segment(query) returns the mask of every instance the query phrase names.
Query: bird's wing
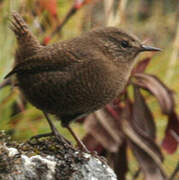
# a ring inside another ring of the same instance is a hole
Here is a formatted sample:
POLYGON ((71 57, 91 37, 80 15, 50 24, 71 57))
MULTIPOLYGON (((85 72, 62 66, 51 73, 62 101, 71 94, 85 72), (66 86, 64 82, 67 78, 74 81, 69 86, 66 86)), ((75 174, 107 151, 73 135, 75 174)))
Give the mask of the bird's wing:
POLYGON ((63 69, 71 64, 69 61, 53 61, 51 58, 38 56, 33 56, 29 58, 22 63, 16 65, 5 77, 6 78, 7 78, 14 74, 19 73, 23 74, 24 73, 35 73, 51 71, 63 71, 63 69))

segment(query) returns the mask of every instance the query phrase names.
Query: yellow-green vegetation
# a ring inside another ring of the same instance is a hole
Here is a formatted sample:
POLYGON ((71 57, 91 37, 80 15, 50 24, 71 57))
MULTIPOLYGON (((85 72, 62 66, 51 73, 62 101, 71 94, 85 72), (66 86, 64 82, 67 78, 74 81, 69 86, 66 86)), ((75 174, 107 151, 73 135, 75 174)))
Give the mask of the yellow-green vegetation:
MULTIPOLYGON (((179 114, 179 85, 178 81, 179 75, 179 8, 177 8, 177 0, 165 1, 154 1, 140 0, 138 1, 127 1, 125 9, 123 13, 123 19, 119 25, 137 35, 143 40, 148 39, 150 43, 162 49, 162 52, 154 56, 147 69, 147 73, 153 74, 159 77, 167 86, 174 91, 177 110, 179 114)), ((32 16, 32 11, 35 11, 35 0, 2 0, 0 3, 0 77, 0 83, 3 83, 3 78, 10 70, 13 64, 13 61, 16 45, 15 37, 9 28, 9 19, 12 10, 21 11, 26 18, 30 28, 38 37, 40 41, 52 31, 51 27, 47 22, 47 27, 43 33, 39 29, 36 22, 45 21, 46 12, 42 13, 38 16, 32 16)), ((27 139, 33 135, 40 133, 44 133, 49 131, 49 127, 40 111, 28 104, 23 112, 13 115, 14 107, 13 105, 15 101, 20 105, 20 94, 17 88, 13 88, 8 86, 0 90, 0 129, 9 130, 9 133, 12 133, 13 137, 18 140, 27 139)), ((59 34, 54 36, 53 37, 51 42, 55 42, 58 40, 68 39, 76 36, 83 31, 88 29, 90 23, 85 21, 85 17, 88 16, 89 4, 80 9, 67 23, 59 34)), ((156 99, 149 97, 147 101, 155 116, 157 127, 157 142, 160 146, 162 140, 167 122, 166 117, 162 115, 156 99)), ((58 0, 57 10, 60 22, 63 19, 73 3, 73 0, 58 0)), ((171 173, 176 165, 179 154, 177 151, 175 154, 169 155, 164 152, 165 158, 164 167, 169 175, 171 173)), ((131 179, 131 175, 136 171, 136 162, 130 151, 129 153, 130 169, 131 171, 128 175, 128 179, 131 179)), ((81 138, 85 133, 81 125, 74 123, 72 126, 81 138)), ((60 122, 54 121, 60 132, 65 136, 72 139, 68 132, 60 126, 60 122)), ((145 56, 151 55, 146 53, 138 58, 141 59, 145 56)), ((90 18, 86 18, 87 21, 90 18)))

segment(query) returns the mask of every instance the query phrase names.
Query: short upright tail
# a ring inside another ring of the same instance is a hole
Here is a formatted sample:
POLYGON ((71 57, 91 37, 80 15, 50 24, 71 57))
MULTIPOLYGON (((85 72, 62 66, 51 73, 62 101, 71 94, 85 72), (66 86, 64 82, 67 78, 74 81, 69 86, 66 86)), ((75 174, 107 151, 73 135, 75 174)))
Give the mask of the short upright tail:
POLYGON ((23 62, 26 58, 33 56, 40 48, 42 48, 41 44, 40 43, 36 37, 33 34, 28 27, 28 26, 21 16, 21 15, 16 12, 14 12, 12 13, 12 17, 10 20, 10 28, 15 34, 18 41, 18 47, 16 51, 16 55, 15 62, 16 64, 19 63, 23 62))
POLYGON ((15 12, 13 12, 12 15, 12 19, 9 21, 11 21, 10 28, 15 34, 17 38, 17 39, 21 38, 21 36, 27 35, 29 33, 29 29, 27 25, 23 19, 20 15, 21 14, 19 14, 15 12))

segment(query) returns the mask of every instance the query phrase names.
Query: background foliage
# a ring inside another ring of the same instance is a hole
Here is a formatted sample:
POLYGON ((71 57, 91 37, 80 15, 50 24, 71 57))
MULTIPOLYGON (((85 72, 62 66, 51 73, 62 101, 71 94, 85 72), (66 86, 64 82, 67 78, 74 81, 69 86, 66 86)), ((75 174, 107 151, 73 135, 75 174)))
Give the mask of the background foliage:
MULTIPOLYGON (((52 43, 61 40, 68 39, 77 36, 82 32, 87 31, 93 27, 104 25, 114 25, 119 26, 135 34, 143 40, 148 40, 148 43, 161 48, 162 52, 154 56, 149 53, 142 54, 138 59, 142 59, 153 56, 147 68, 146 72, 153 74, 160 78, 163 82, 173 90, 175 94, 176 109, 179 113, 179 85, 178 81, 179 73, 179 5, 177 0, 160 0, 156 1, 152 0, 141 0, 137 1, 123 0, 117 10, 112 11, 116 16, 107 13, 106 18, 102 17, 100 9, 102 0, 91 0, 85 1, 75 0, 77 1, 69 0, 0 0, 0 7, 0 82, 2 87, 3 78, 12 67, 16 44, 15 37, 8 27, 10 14, 14 10, 20 12, 24 17, 28 23, 30 28, 43 44, 52 43), (67 15, 73 14, 60 31, 61 26, 59 26, 63 21, 67 15)), ((0 129, 5 129, 17 140, 27 139, 33 135, 46 132, 49 130, 48 126, 41 112, 29 104, 23 106, 21 101, 20 94, 17 88, 13 88, 10 86, 6 86, 0 90, 0 129), (20 106, 21 112, 16 114, 20 106)), ((155 122, 157 126, 157 144, 161 145, 161 141, 164 135, 167 122, 166 116, 162 115, 157 102, 153 97, 148 97, 147 102, 151 109, 155 117, 155 122)), ((177 163, 178 151, 170 155, 163 151, 165 159, 164 162, 164 167, 168 175, 172 173, 177 163)), ((135 164, 137 163, 130 150, 128 151, 129 167, 128 179, 132 179, 133 175, 137 169, 135 164)), ((82 137, 86 134, 82 124, 73 123, 74 130, 82 137)), ((54 121, 62 134, 73 140, 66 130, 61 127, 59 122, 54 121)))

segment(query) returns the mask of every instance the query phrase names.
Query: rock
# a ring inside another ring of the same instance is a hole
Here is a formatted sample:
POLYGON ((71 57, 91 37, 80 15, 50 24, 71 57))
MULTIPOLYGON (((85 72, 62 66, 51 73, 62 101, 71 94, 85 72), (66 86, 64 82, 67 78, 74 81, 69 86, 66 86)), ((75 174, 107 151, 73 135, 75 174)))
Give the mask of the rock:
POLYGON ((76 149, 70 144, 61 142, 52 137, 41 138, 41 139, 34 142, 26 142, 19 144, 11 140, 4 132, 0 132, 0 180, 63 180, 112 180, 118 180, 112 169, 103 161, 101 161, 101 158, 96 155, 87 154, 80 151, 76 149))

